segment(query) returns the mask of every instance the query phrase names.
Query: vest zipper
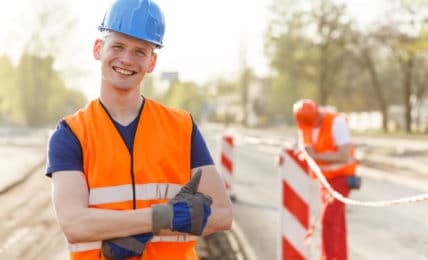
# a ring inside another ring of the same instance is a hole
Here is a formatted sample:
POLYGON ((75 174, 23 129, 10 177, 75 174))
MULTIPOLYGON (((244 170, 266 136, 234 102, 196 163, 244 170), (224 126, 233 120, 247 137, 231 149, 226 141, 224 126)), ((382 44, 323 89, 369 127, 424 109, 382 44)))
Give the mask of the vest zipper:
POLYGON ((132 187, 132 191, 133 205, 133 209, 136 209, 136 197, 135 184, 134 167, 134 156, 132 151, 131 156, 131 173, 132 187))
MULTIPOLYGON (((135 185, 134 166, 134 156, 133 151, 134 141, 136 134, 138 130, 138 125, 145 103, 145 99, 142 95, 142 103, 140 108, 136 119, 134 120, 137 120, 137 124, 132 143, 132 150, 128 150, 130 154, 130 168, 131 172, 132 190, 132 196, 133 200, 132 203, 133 209, 136 209, 136 189, 135 185)), ((108 110, 101 101, 99 98, 99 102, 111 120, 114 126, 114 120, 108 111, 108 110)), ((125 145, 126 145, 125 139, 117 127, 115 126, 125 145)))

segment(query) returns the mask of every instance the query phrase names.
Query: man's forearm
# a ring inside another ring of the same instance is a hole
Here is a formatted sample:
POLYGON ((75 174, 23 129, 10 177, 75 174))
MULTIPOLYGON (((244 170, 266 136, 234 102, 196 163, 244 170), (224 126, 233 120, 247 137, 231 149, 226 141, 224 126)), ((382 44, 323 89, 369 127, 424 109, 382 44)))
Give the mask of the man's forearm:
POLYGON ((351 145, 347 144, 345 145, 339 146, 337 150, 336 151, 320 152, 315 152, 312 148, 308 150, 307 150, 309 155, 312 156, 313 159, 325 162, 332 163, 345 163, 349 162, 350 159, 351 161, 351 152, 350 154, 351 145))
POLYGON ((231 228, 232 223, 233 215, 232 211, 230 207, 212 207, 212 213, 205 228, 203 232, 203 236, 211 234, 217 232, 228 230, 231 228))
POLYGON ((340 163, 345 162, 348 160, 349 156, 347 156, 339 152, 325 152, 321 153, 318 153, 316 154, 315 159, 320 161, 334 163, 340 163))
POLYGON ((79 243, 96 241, 128 236, 138 234, 150 232, 152 231, 152 213, 151 208, 148 208, 136 210, 113 210, 90 208, 84 208, 80 209, 76 209, 74 214, 61 222, 62 229, 70 243, 79 243))

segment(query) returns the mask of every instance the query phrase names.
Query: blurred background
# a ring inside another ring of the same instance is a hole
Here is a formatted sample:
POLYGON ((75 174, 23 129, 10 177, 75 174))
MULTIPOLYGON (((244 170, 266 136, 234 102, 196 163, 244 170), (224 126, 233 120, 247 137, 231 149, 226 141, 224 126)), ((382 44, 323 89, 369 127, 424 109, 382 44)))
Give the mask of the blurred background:
MULTIPOLYGON (((198 120, 221 121, 227 120, 252 127, 261 127, 293 124, 290 104, 303 97, 315 99, 321 104, 350 114, 351 125, 360 130, 402 131, 409 133, 426 132, 428 121, 427 85, 427 18, 428 2, 423 0, 378 0, 374 1, 358 0, 289 1, 283 0, 255 1, 225 1, 206 2, 193 0, 176 1, 158 0, 165 12, 166 22, 165 47, 159 51, 159 58, 155 72, 146 79, 141 86, 143 94, 175 107, 187 108, 198 120)), ((50 126, 65 114, 72 112, 98 94, 98 63, 92 58, 92 47, 103 12, 109 1, 16 0, 12 2, 1 1, 0 12, 1 35, 0 40, 0 121, 2 125, 27 126, 50 126)))
MULTIPOLYGON (((158 62, 154 72, 146 77, 141 86, 141 93, 169 106, 188 110, 197 121, 216 161, 221 152, 220 140, 227 126, 235 130, 234 164, 235 220, 233 232, 200 242, 198 252, 201 259, 274 259, 278 256, 278 239, 280 198, 280 175, 274 161, 282 146, 295 142, 295 125, 291 105, 301 98, 310 98, 327 108, 345 113, 348 117, 361 165, 359 174, 364 177, 363 188, 351 196, 356 199, 367 200, 391 199, 426 192, 428 172, 426 161, 428 152, 428 0, 291 0, 235 1, 156 0, 164 11, 166 22, 165 47, 158 51, 158 62)), ((84 1, 62 0, 0 0, 0 259, 65 259, 67 254, 64 240, 55 220, 50 200, 50 179, 43 177, 48 136, 60 119, 82 107, 90 100, 99 97, 99 65, 92 55, 92 49, 108 0, 84 1)), ((428 227, 426 202, 383 209, 348 207, 350 260, 389 259, 428 259, 426 247, 428 227)), ((319 231, 315 231, 310 259, 318 259, 319 231)), ((311 210, 313 224, 317 222, 316 211, 311 210)))

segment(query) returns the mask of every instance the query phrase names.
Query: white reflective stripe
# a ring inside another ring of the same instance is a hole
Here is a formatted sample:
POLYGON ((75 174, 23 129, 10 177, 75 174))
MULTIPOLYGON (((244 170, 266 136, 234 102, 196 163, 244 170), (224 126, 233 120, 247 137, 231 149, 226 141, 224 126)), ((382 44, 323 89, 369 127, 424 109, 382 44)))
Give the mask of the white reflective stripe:
POLYGON ((101 249, 101 241, 94 241, 96 242, 81 243, 77 243, 71 244, 73 243, 68 243, 68 250, 71 252, 78 252, 92 250, 97 249, 101 249))
POLYGON ((198 237, 196 236, 184 234, 179 234, 181 235, 162 236, 154 236, 150 242, 185 242, 196 241, 198 237))
MULTIPOLYGON (((96 205, 110 203, 115 203, 128 201, 132 200, 132 187, 131 183, 126 185, 122 185, 109 187, 95 188, 91 188, 89 194, 89 205, 96 205)), ((160 183, 152 183, 150 184, 139 184, 135 185, 136 197, 137 200, 148 200, 169 199, 173 198, 179 191, 183 185, 176 184, 160 183)))
MULTIPOLYGON (((290 243, 295 250, 299 252, 300 255, 305 257, 305 260, 308 255, 309 251, 309 247, 307 243, 305 243, 306 239, 307 231, 305 227, 297 220, 295 216, 290 213, 285 207, 280 210, 280 224, 281 224, 280 228, 281 236, 290 243)), ((283 248, 280 249, 283 250, 283 248)))
POLYGON ((175 184, 159 183, 161 184, 148 184, 136 185, 136 199, 139 200, 148 200, 167 199, 171 199, 179 192, 183 185, 175 184))
POLYGON ((232 174, 227 168, 222 165, 221 166, 221 171, 224 182, 225 182, 231 186, 233 186, 232 183, 233 185, 233 180, 234 178, 232 176, 233 172, 232 174))
POLYGON ((347 166, 355 161, 356 160, 350 160, 349 162, 345 163, 339 163, 335 164, 323 165, 319 167, 322 171, 331 171, 339 169, 344 167, 347 166))
MULTIPOLYGON (((179 234, 181 235, 161 236, 155 236, 149 241, 153 243, 160 242, 185 242, 196 241, 198 237, 196 236, 184 234, 179 234)), ((80 252, 97 249, 101 249, 101 241, 95 241, 97 242, 79 243, 72 244, 70 243, 68 244, 68 248, 70 252, 80 252)))
POLYGON ((281 174, 282 180, 289 185, 292 189, 306 204, 310 204, 311 200, 309 191, 311 183, 311 178, 302 168, 295 159, 294 159, 287 153, 283 151, 281 155, 285 157, 285 162, 281 166, 281 174))

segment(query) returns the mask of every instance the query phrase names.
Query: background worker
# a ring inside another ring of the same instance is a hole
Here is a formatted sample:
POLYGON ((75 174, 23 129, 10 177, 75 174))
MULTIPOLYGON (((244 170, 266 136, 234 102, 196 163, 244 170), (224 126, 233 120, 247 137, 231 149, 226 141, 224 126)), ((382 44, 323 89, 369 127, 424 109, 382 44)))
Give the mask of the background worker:
MULTIPOLYGON (((346 197, 349 196, 350 188, 348 181, 355 177, 355 174, 357 162, 354 156, 354 149, 351 142, 350 131, 345 118, 339 113, 321 110, 315 102, 309 99, 303 99, 294 104, 293 109, 294 116, 296 120, 299 135, 298 142, 300 147, 306 151, 307 155, 314 159, 332 188, 346 197)), ((321 246, 321 260, 347 260, 347 242, 345 212, 345 205, 331 196, 326 188, 320 185, 321 207, 321 223, 322 227, 321 246)))
POLYGON ((47 175, 52 178, 53 201, 59 223, 68 241, 71 259, 186 259, 197 259, 194 247, 198 236, 229 229, 232 221, 232 208, 222 180, 214 165, 204 140, 190 114, 181 110, 168 108, 140 94, 140 85, 146 73, 151 73, 154 69, 157 57, 155 49, 162 47, 165 27, 162 11, 156 3, 150 0, 115 0, 106 13, 99 28, 103 35, 94 42, 93 55, 101 64, 100 93, 99 98, 90 102, 86 107, 60 121, 49 141, 48 152, 47 175))

